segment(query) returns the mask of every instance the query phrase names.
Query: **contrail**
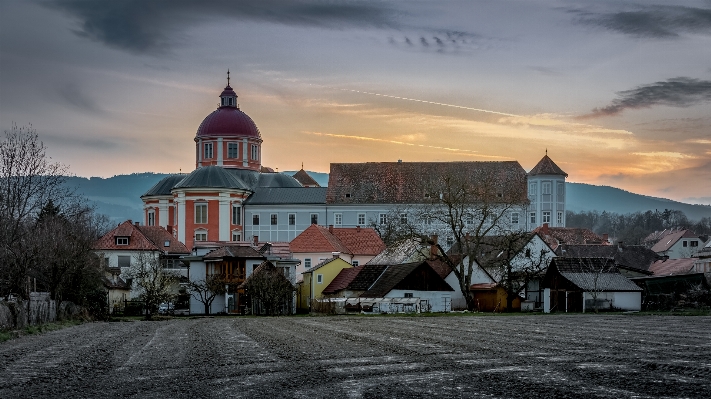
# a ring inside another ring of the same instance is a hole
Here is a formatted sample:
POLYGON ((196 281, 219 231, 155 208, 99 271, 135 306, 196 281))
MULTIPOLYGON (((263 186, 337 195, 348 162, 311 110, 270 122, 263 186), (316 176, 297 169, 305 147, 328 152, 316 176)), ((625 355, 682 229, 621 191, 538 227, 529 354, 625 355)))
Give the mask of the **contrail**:
POLYGON ((377 96, 401 100, 423 103, 442 106, 455 108, 487 113, 500 115, 514 117, 522 117, 521 115, 517 115, 513 114, 495 111, 476 108, 457 105, 423 100, 403 97, 383 94, 371 92, 361 91, 352 89, 334 88, 336 87, 322 86, 328 88, 337 90, 377 96))

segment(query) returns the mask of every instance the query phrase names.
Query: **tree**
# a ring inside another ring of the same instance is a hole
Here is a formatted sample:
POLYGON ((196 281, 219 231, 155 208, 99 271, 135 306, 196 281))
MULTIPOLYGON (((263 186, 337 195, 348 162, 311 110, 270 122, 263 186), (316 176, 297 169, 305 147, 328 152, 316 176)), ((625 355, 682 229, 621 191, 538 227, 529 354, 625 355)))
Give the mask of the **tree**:
POLYGON ((174 285, 179 280, 179 276, 175 273, 164 268, 159 256, 153 252, 140 252, 131 263, 131 266, 127 274, 133 281, 140 293, 139 296, 144 302, 146 309, 146 320, 151 319, 153 310, 157 308, 159 304, 170 300, 173 296, 172 289, 174 285))
POLYGON ((412 231, 416 231, 423 241, 440 248, 435 256, 450 266, 458 281, 459 287, 467 302, 468 310, 475 310, 476 303, 471 293, 472 277, 477 266, 477 257, 486 249, 488 236, 495 235, 517 234, 526 224, 512 224, 511 219, 515 212, 521 219, 528 204, 526 178, 525 172, 519 167, 510 167, 504 163, 481 162, 477 167, 459 171, 450 170, 440 175, 434 173, 426 178, 421 189, 426 200, 422 205, 415 207, 413 220, 409 221, 412 231), (439 241, 429 240, 428 235, 436 235, 444 238, 446 249, 453 249, 449 254, 439 241))
POLYGON ((291 302, 295 288, 285 276, 282 268, 278 268, 267 261, 260 265, 244 283, 245 292, 251 299, 253 308, 261 308, 268 315, 274 315, 282 313, 282 308, 291 302))
MULTIPOLYGON (((603 279, 606 274, 617 272, 617 267, 616 269, 614 258, 578 258, 585 272, 589 273, 590 277, 590 283, 587 292, 591 297, 594 312, 598 313, 600 307, 599 298, 601 293, 605 291, 605 286, 603 279)), ((583 300, 585 303, 585 292, 583 295, 583 300)))
POLYGON ((229 282, 218 274, 206 276, 205 280, 191 281, 189 286, 191 295, 203 304, 206 316, 210 314, 211 306, 216 296, 226 293, 225 285, 229 282))

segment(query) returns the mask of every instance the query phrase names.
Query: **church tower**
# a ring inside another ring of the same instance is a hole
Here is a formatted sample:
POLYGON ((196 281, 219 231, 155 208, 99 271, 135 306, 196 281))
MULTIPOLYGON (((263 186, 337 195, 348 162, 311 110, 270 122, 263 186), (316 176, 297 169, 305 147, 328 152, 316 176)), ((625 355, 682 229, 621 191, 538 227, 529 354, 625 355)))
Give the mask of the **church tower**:
POLYGON ((547 149, 546 154, 528 174, 528 191, 530 202, 527 218, 528 225, 528 229, 531 230, 546 223, 551 227, 565 227, 566 218, 565 211, 566 192, 565 183, 565 179, 569 176, 561 168, 557 166, 547 154, 547 149))

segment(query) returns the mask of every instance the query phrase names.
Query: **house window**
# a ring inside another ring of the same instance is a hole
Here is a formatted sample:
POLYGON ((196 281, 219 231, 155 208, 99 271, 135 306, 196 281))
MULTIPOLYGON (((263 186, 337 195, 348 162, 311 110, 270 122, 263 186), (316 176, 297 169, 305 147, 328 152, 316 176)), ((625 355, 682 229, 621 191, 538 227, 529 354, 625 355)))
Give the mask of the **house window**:
POLYGON ((131 256, 118 256, 118 267, 121 268, 129 268, 131 265, 131 256))
POLYGON ((511 215, 511 223, 516 225, 519 224, 519 213, 517 212, 513 212, 511 215))
POLYGON ((379 223, 380 225, 384 225, 387 224, 387 214, 383 213, 379 214, 379 223))
POLYGON ((690 246, 692 247, 696 247, 698 246, 698 242, 696 241, 690 241, 690 246))
POLYGON ((241 208, 237 205, 233 205, 232 208, 232 224, 235 225, 240 225, 241 223, 241 208))
POLYGON ((258 146, 254 144, 252 144, 251 147, 251 159, 254 160, 258 160, 258 146))
POLYGON ((208 213, 207 215, 208 208, 206 203, 196 203, 195 206, 195 223, 198 224, 206 224, 208 220, 208 213))
POLYGON ((474 219, 472 214, 471 213, 467 213, 465 217, 465 224, 468 225, 472 225, 473 223, 473 219, 474 219))
POLYGON ((688 245, 688 243, 685 239, 682 244, 683 247, 687 247, 688 245))
POLYGON ((408 222, 408 218, 406 213, 401 213, 400 216, 400 223, 403 224, 407 224, 408 222))
POLYGON ((288 224, 292 226, 296 225, 295 224, 295 214, 291 213, 293 214, 288 214, 288 224))
POLYGON ((431 215, 427 214, 425 214, 422 216, 424 224, 429 225, 431 224, 431 215))
POLYGON ((311 224, 318 224, 318 214, 311 214, 311 224))
POLYGON ((149 210, 147 216, 147 225, 150 226, 155 226, 155 211, 153 210, 149 210))
POLYGON ((239 156, 239 144, 237 143, 228 143, 228 149, 227 158, 238 158, 239 156))
POLYGON ((270 224, 273 225, 277 225, 278 223, 278 218, 277 214, 271 214, 270 217, 270 224))
POLYGON ((558 225, 562 225, 563 223, 563 212, 559 211, 558 213, 557 211, 557 223, 558 225))
POLYGON ((449 234, 446 238, 446 243, 448 247, 451 247, 454 243, 454 237, 450 235, 449 234))
POLYGON ((241 241, 241 234, 239 232, 233 231, 232 234, 232 241, 241 241))
POLYGON ((542 185, 542 194, 551 194, 551 183, 549 182, 543 182, 542 185))
POLYGON ((531 252, 530 248, 526 248, 525 255, 525 257, 530 258, 531 256, 531 252))
POLYGON ((530 215, 530 223, 535 224, 536 222, 536 213, 534 212, 530 212, 529 217, 530 215))
POLYGON ((341 226, 342 224, 342 214, 338 213, 334 214, 334 224, 337 226, 341 226))
POLYGON ((353 266, 355 267, 359 266, 359 261, 357 260, 353 260, 352 263, 353 266))
POLYGON ((207 241, 207 230, 201 229, 195 231, 195 241, 207 241))
POLYGON ((213 158, 213 143, 205 143, 204 146, 204 157, 205 159, 209 159, 213 158))
POLYGON ((529 184, 529 195, 531 196, 535 196, 537 193, 537 185, 535 182, 529 184))
POLYGON ((550 223, 551 219, 551 212, 549 211, 545 211, 543 212, 542 213, 542 223, 550 223))
POLYGON ((413 298, 413 293, 404 293, 404 298, 413 298))
POLYGON ((317 274, 317 282, 318 284, 322 284, 323 282, 323 275, 321 274, 317 274))
POLYGON ((361 226, 364 226, 366 223, 366 214, 364 213, 359 213, 357 216, 357 224, 361 226))
POLYGON ((116 245, 122 245, 122 246, 130 244, 129 243, 129 237, 116 237, 116 245))
POLYGON ((304 261, 304 266, 306 270, 310 269, 311 267, 311 258, 305 258, 304 261))
POLYGON ((252 223, 254 226, 258 226, 259 224, 259 214, 254 214, 252 223))
POLYGON ((564 184, 562 183, 558 183, 557 186, 557 192, 558 200, 561 201, 564 195, 564 184))

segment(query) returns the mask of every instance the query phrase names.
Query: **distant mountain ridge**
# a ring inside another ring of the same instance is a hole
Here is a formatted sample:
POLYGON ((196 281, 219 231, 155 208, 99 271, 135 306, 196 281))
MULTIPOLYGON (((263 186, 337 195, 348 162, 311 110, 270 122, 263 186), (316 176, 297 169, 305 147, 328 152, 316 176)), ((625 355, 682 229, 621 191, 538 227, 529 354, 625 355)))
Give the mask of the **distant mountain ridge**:
MULTIPOLYGON (((119 175, 108 178, 93 177, 89 178, 77 177, 68 177, 66 184, 85 196, 96 208, 98 212, 107 215, 114 221, 132 220, 143 221, 143 204, 140 197, 154 185, 168 174, 146 172, 127 175, 119 175)), ((566 183, 567 199, 567 210, 578 212, 598 210, 623 214, 637 211, 673 209, 683 211, 690 220, 698 221, 703 217, 711 217, 711 205, 693 205, 665 199, 636 194, 617 188, 606 186, 598 186, 581 183, 566 183)), ((309 175, 323 187, 328 186, 328 173, 308 171, 309 175)), ((288 171, 282 173, 293 175, 296 171, 288 171)))

